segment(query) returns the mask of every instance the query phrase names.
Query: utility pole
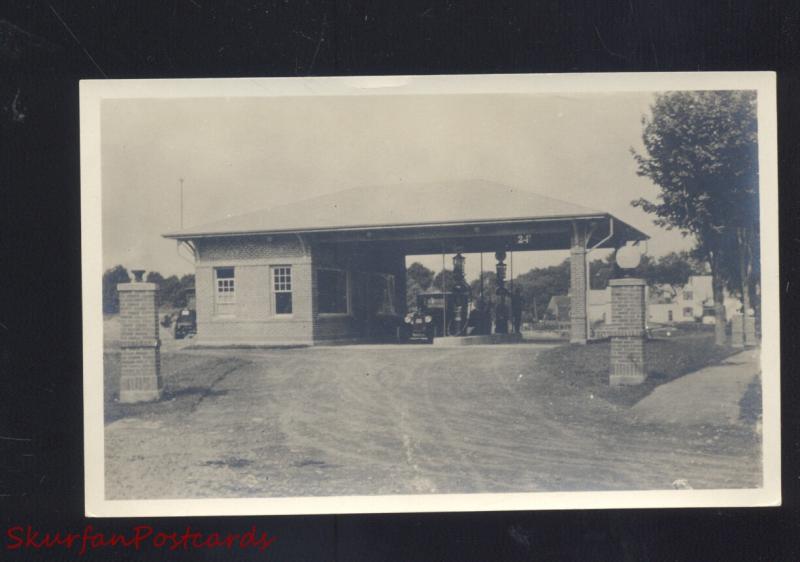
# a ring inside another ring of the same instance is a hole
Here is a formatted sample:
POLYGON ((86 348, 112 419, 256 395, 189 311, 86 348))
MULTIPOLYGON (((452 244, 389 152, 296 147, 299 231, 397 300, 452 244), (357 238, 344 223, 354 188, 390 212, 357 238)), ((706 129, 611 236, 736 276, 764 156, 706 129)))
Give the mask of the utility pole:
MULTIPOLYGON (((192 264, 194 264, 194 258, 196 258, 195 250, 191 243, 181 240, 177 240, 176 250, 179 257, 192 264), (180 252, 181 248, 184 243, 192 251, 193 259, 190 259, 180 252)), ((180 177, 179 180, 180 187, 179 188, 179 215, 180 229, 182 230, 184 225, 183 216, 183 210, 184 206, 183 201, 184 197, 183 196, 184 178, 180 177)))

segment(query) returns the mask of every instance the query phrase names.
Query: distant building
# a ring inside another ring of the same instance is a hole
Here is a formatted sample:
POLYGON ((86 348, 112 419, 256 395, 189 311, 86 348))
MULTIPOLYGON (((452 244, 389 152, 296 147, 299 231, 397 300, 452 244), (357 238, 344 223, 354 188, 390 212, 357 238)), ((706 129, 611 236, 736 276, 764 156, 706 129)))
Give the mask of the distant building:
MULTIPOLYGON (((688 283, 680 287, 674 287, 667 285, 657 286, 649 292, 648 303, 648 322, 659 324, 667 324, 681 322, 701 322, 709 324, 714 324, 714 302, 712 280, 712 275, 696 275, 689 277, 688 283)), ((740 301, 725 291, 724 298, 725 317, 729 318, 741 309, 740 301)))
MULTIPOLYGON (((658 285, 646 288, 647 321, 653 324, 669 324, 683 322, 702 322, 708 324, 714 324, 714 305, 712 279, 711 275, 696 275, 690 277, 687 283, 682 286, 658 285)), ((611 291, 608 287, 600 290, 590 289, 588 300, 588 315, 590 323, 611 323, 611 291)), ((569 318, 570 299, 568 295, 557 295, 552 297, 547 309, 548 317, 556 319, 569 318)), ((724 304, 726 319, 741 311, 741 302, 725 291, 724 304)))
POLYGON ((570 315, 570 297, 567 295, 556 295, 551 297, 546 310, 546 316, 548 319, 560 321, 569 321, 570 315))
MULTIPOLYGON (((589 320, 592 324, 600 322, 608 322, 611 316, 611 294, 610 290, 606 289, 599 290, 591 289, 588 294, 588 314, 589 320)), ((546 311, 547 318, 555 320, 564 321, 569 320, 570 308, 570 295, 556 295, 551 298, 546 311)))
POLYGON ((593 324, 601 322, 606 323, 610 322, 611 314, 611 293, 610 288, 599 290, 591 289, 589 292, 589 312, 588 310, 589 321, 593 324))

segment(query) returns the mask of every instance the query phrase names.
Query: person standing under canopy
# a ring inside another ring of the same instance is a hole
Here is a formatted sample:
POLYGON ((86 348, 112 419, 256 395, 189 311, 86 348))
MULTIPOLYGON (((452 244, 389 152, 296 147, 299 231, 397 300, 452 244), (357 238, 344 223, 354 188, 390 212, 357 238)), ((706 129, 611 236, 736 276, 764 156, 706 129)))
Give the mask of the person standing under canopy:
POLYGON ((521 327, 522 309, 524 304, 524 300, 521 293, 521 289, 517 287, 511 297, 511 307, 514 333, 519 334, 521 333, 521 327))

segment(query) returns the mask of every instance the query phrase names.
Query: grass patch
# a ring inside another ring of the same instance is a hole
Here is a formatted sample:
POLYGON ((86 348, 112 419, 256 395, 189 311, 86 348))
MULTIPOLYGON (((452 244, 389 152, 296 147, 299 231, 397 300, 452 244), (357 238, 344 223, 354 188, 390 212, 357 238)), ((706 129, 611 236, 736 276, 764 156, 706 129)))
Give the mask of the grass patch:
POLYGON ((104 415, 105 423, 109 423, 118 419, 131 416, 142 417, 164 413, 166 407, 171 412, 188 412, 194 410, 201 401, 207 397, 219 394, 213 387, 230 373, 247 363, 244 359, 195 355, 184 353, 162 354, 161 370, 164 384, 164 391, 160 402, 127 404, 119 403, 120 351, 104 352, 104 415))
POLYGON ((656 387, 707 366, 716 364, 738 351, 730 347, 714 345, 714 335, 700 332, 666 339, 652 339, 645 343, 645 359, 648 375, 644 383, 637 386, 609 387, 610 358, 610 342, 595 343, 583 346, 566 345, 543 351, 538 358, 537 366, 545 375, 548 386, 556 393, 568 393, 573 392, 590 393, 613 404, 629 407, 651 393, 656 387))

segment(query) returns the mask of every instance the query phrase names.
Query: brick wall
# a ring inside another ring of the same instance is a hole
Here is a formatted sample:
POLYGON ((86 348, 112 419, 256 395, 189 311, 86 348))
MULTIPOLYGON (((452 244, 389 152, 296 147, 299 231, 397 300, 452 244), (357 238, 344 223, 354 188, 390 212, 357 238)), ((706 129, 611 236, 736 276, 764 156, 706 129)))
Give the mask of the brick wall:
POLYGON ((611 280, 615 283, 610 283, 612 287, 612 315, 611 320, 614 325, 624 326, 627 328, 644 330, 646 313, 644 284, 639 283, 640 280, 632 279, 630 280, 611 280))
POLYGON ((237 236, 197 239, 196 246, 199 261, 208 262, 238 260, 270 259, 283 257, 290 258, 308 255, 308 249, 302 241, 296 235, 256 236, 237 236))
POLYGON ((644 381, 646 375, 645 360, 645 322, 646 316, 645 295, 646 283, 640 279, 614 279, 609 282, 612 294, 612 314, 609 332, 611 336, 611 349, 610 354, 611 364, 610 381, 611 385, 628 384, 638 384, 644 381))
POLYGON ((160 364, 160 346, 158 320, 158 297, 156 285, 151 283, 127 283, 118 285, 120 301, 121 345, 120 380, 120 402, 134 402, 156 400, 161 397, 162 383, 160 364))
POLYGON ((149 339, 158 338, 157 295, 157 288, 155 284, 147 283, 125 283, 118 286, 120 305, 121 339, 125 341, 149 339))
POLYGON ((586 251, 583 245, 574 245, 570 251, 570 343, 586 344, 587 338, 587 312, 586 291, 587 287, 586 272, 586 251))
POLYGON ((227 237, 197 240, 196 286, 198 331, 197 337, 200 344, 223 345, 233 344, 278 345, 311 344, 313 340, 312 297, 312 267, 309 248, 297 236, 250 236, 246 237, 227 237), (292 273, 292 315, 276 315, 273 290, 273 270, 274 266, 290 266, 292 273), (235 302, 226 306, 219 306, 216 299, 215 268, 233 267, 235 283, 235 302))
POLYGON ((403 254, 386 251, 379 246, 350 247, 333 245, 317 245, 294 236, 242 236, 197 240, 196 289, 198 332, 197 337, 200 344, 223 345, 237 344, 270 345, 310 344, 316 341, 357 338, 364 335, 364 318, 358 316, 359 298, 364 298, 359 289, 364 272, 390 273, 395 276, 395 302, 399 313, 403 314, 405 305, 405 263, 403 254), (321 267, 341 269, 350 273, 351 315, 319 315, 317 299, 317 270, 321 267), (292 266, 292 300, 293 312, 291 316, 275 315, 274 304, 272 268, 281 265, 292 266), (218 306, 215 283, 215 269, 234 267, 235 302, 225 306, 218 306))

